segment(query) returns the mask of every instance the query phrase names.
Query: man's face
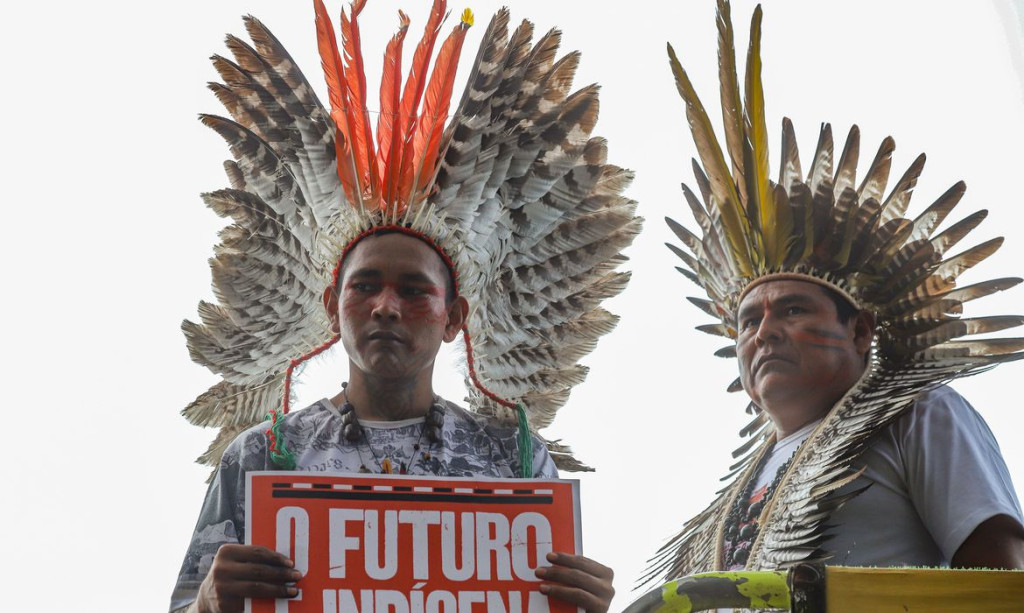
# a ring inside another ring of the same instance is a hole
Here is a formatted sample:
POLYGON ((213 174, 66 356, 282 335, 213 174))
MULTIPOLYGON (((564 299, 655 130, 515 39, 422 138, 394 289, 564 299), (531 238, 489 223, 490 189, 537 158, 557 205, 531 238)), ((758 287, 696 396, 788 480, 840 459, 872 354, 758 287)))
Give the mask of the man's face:
POLYGON ((873 321, 867 313, 855 314, 845 324, 839 320, 835 303, 826 289, 814 283, 792 280, 776 280, 758 285, 745 296, 738 311, 737 352, 743 386, 754 402, 774 417, 787 411, 816 412, 823 414, 858 380, 864 369, 864 356, 869 351, 873 334, 873 321))
POLYGON ((434 249, 419 239, 398 233, 366 237, 350 251, 344 263, 335 298, 331 287, 325 293, 325 302, 336 332, 340 333, 343 345, 353 365, 367 375, 391 379, 413 379, 426 369, 429 374, 441 342, 449 342, 457 336, 465 317, 466 303, 460 296, 448 304, 446 297, 449 271, 434 249))

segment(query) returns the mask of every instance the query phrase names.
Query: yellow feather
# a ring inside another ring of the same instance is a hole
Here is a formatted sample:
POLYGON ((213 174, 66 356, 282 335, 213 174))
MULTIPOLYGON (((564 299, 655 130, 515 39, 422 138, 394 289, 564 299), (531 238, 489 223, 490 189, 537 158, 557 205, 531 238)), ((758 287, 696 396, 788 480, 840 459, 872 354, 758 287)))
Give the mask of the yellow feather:
POLYGON ((743 238, 749 235, 749 224, 740 202, 738 193, 727 168, 722 151, 706 113, 685 71, 678 60, 673 48, 669 43, 668 53, 678 92, 686 104, 687 117, 701 161, 709 179, 713 200, 708 202, 709 208, 717 208, 721 215, 721 221, 726 230, 724 234, 727 238, 734 269, 744 276, 752 276, 749 250, 743 238))

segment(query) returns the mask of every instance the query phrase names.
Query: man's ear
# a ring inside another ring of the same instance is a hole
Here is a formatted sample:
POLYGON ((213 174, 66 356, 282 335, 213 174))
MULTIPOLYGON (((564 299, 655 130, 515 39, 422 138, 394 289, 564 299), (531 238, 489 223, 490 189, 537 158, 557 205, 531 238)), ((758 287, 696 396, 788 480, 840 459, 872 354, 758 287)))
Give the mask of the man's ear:
POLYGON ((443 338, 444 342, 452 342, 457 336, 466 322, 468 316, 469 306, 467 300, 461 296, 457 296, 448 307, 447 313, 448 317, 443 338))
POLYGON ((325 289, 322 296, 322 300, 331 324, 331 331, 335 334, 340 334, 340 328, 338 314, 338 302, 337 293, 333 285, 328 285, 325 289))
POLYGON ((870 351, 871 345, 875 334, 876 324, 876 318, 872 312, 865 310, 861 310, 854 316, 854 341, 856 349, 859 355, 864 356, 870 351))

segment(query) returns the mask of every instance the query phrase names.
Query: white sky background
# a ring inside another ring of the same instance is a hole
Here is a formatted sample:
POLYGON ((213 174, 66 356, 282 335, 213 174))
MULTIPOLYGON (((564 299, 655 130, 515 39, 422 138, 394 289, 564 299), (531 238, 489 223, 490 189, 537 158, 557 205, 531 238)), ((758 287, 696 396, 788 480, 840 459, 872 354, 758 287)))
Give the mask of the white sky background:
MULTIPOLYGON (((190 426, 177 412, 216 379, 189 360, 179 325, 210 292, 207 261, 223 221, 203 206, 198 194, 228 185, 219 164, 230 155, 221 138, 194 119, 197 112, 223 112, 204 84, 216 76, 206 57, 224 52, 224 32, 244 33, 239 16, 252 12, 274 30, 324 98, 310 2, 224 0, 216 2, 19 3, 0 25, 0 50, 6 59, 4 118, 5 239, 0 244, 5 282, 3 380, 8 400, 2 448, 6 610, 161 611, 165 608, 205 490, 206 469, 192 463, 215 433, 190 426)), ((535 20, 538 35, 554 25, 564 29, 563 49, 584 52, 576 83, 601 82, 602 113, 595 133, 609 138, 610 161, 637 171, 631 195, 647 225, 629 251, 633 281, 625 293, 608 305, 623 321, 586 361, 593 370, 545 435, 562 438, 599 472, 582 476, 584 551, 617 570, 615 611, 624 607, 647 558, 688 518, 709 503, 739 439, 744 400, 723 390, 735 375, 734 363, 710 355, 722 343, 692 329, 709 320, 683 299, 700 291, 674 270, 663 216, 689 217, 678 184, 692 179, 689 160, 695 153, 666 61, 664 43, 671 40, 708 108, 718 109, 714 2, 515 1, 512 16, 535 20)), ((991 212, 970 243, 1005 234, 1008 244, 964 281, 1024 274, 1021 183, 1023 131, 1020 21, 1008 2, 766 2, 763 31, 764 79, 775 173, 781 117, 792 117, 807 168, 821 121, 831 121, 839 146, 852 122, 862 129, 862 167, 887 133, 897 140, 893 182, 921 150, 930 156, 910 211, 915 214, 961 177, 969 187, 955 219, 985 207, 991 212)), ((955 384, 990 421, 1018 485, 1024 484, 1024 447, 1018 442, 1021 364, 955 384)), ((370 83, 379 83, 380 55, 397 22, 392 0, 371 0, 361 20, 370 83)), ((299 406, 335 392, 346 371, 341 358, 312 365, 299 388, 299 406)), ((473 1, 478 23, 468 34, 455 102, 496 1, 473 1)), ((968 306, 968 313, 1024 313, 1024 287, 968 306)), ((439 392, 458 401, 464 394, 454 355, 440 357, 435 380, 439 392)), ((427 0, 402 1, 413 22, 406 50, 413 48, 425 21, 427 0)), ((753 3, 741 0, 732 6, 742 49, 753 3)))

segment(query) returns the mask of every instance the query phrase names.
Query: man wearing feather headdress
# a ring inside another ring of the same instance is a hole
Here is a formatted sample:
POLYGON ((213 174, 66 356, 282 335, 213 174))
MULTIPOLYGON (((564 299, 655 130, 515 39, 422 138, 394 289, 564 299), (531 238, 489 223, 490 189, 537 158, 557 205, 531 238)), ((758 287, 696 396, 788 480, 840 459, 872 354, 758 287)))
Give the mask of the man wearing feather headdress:
POLYGON ((844 566, 943 566, 1024 568, 1024 531, 1020 506, 992 433, 971 406, 943 382, 1024 357, 1024 338, 963 339, 1024 324, 1018 316, 960 318, 963 303, 1017 285, 1021 279, 1000 279, 957 288, 957 276, 995 251, 1003 239, 995 239, 947 257, 947 252, 985 217, 984 210, 935 233, 964 193, 959 182, 916 218, 904 217, 925 158, 921 155, 885 197, 893 140, 884 140, 859 187, 855 181, 860 135, 855 125, 837 162, 834 158, 831 127, 824 124, 808 175, 802 173, 791 122, 783 120, 782 165, 777 182, 770 180, 760 61, 760 6, 753 15, 744 94, 741 99, 728 1, 718 1, 720 77, 726 140, 724 153, 692 84, 669 45, 670 61, 701 160, 693 163, 700 195, 683 188, 702 237, 668 219, 686 249, 670 246, 685 264, 679 270, 708 293, 691 301, 719 322, 699 329, 731 339, 716 355, 738 358, 740 377, 730 388, 747 392, 755 419, 742 433, 751 438, 739 451, 732 484, 658 553, 646 578, 673 577, 711 570, 769 570, 817 560, 844 566))
MULTIPOLYGON (((317 34, 331 102, 328 113, 278 41, 257 19, 245 19, 253 45, 228 37, 235 61, 213 58, 224 83, 211 86, 233 119, 205 116, 201 119, 226 138, 236 159, 225 164, 232 187, 203 196, 218 214, 233 218, 211 263, 218 304, 200 303, 201 324, 183 323, 192 357, 224 378, 183 411, 193 423, 223 428, 202 461, 217 467, 171 601, 171 610, 239 611, 247 597, 294 597, 297 575, 288 559, 267 549, 243 545, 245 471, 279 469, 496 477, 556 477, 556 468, 583 469, 567 448, 537 436, 587 372, 578 362, 617 321, 599 303, 624 289, 629 274, 614 271, 641 224, 632 201, 620 195, 631 173, 606 163, 606 142, 590 135, 598 113, 595 87, 569 94, 578 54, 556 60, 559 32, 551 31, 531 46, 532 24, 525 21, 509 36, 507 10, 500 11, 489 24, 462 101, 445 129, 458 54, 473 15, 467 11, 440 49, 429 82, 426 69, 445 13, 445 1, 436 0, 403 90, 401 86, 401 47, 409 22, 405 15, 386 52, 376 135, 370 129, 357 19, 365 0, 343 13, 340 44, 321 1, 315 0, 317 34), (289 414, 291 375, 300 364, 340 341, 349 356, 349 380, 336 396, 289 414), (471 411, 435 396, 430 384, 439 344, 455 340, 461 332, 466 345, 471 411), (270 412, 270 426, 259 423, 270 412)), ((543 592, 591 611, 606 611, 613 594, 611 570, 583 556, 555 553, 550 567, 538 570, 543 592)))

